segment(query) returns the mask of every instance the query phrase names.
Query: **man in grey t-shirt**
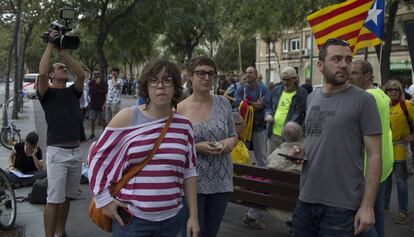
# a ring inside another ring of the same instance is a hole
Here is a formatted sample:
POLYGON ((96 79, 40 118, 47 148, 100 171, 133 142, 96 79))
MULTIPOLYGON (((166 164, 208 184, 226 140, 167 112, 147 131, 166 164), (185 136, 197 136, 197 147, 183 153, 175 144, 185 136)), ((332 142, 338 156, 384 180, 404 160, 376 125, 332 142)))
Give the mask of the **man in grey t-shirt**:
POLYGON ((328 236, 351 236, 362 233, 371 227, 375 221, 373 208, 380 178, 381 166, 381 126, 379 114, 373 97, 366 92, 347 83, 350 73, 352 54, 348 42, 336 39, 329 39, 320 50, 317 68, 323 74, 325 81, 324 87, 312 93, 308 98, 305 126, 306 130, 304 145, 303 149, 296 148, 294 155, 299 156, 305 154, 308 159, 304 164, 301 178, 299 199, 293 215, 293 237, 328 236), (364 146, 368 157, 365 180, 364 178, 364 146))

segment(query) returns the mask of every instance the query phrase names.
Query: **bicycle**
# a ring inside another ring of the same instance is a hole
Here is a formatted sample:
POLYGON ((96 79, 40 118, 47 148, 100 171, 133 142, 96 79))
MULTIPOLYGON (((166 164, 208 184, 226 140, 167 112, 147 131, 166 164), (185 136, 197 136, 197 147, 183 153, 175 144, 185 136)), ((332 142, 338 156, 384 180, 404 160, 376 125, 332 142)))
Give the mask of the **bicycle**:
POLYGON ((1 168, 0 170, 0 229, 3 230, 7 230, 11 228, 14 224, 16 219, 17 212, 16 205, 16 201, 14 191, 8 178, 6 173, 1 168))
POLYGON ((14 123, 9 115, 8 110, 8 104, 14 100, 12 99, 11 99, 7 101, 7 104, 0 104, 0 109, 2 106, 6 115, 7 123, 6 127, 1 128, 0 135, 0 142, 4 147, 8 149, 12 149, 15 144, 21 142, 20 129, 17 129, 16 125, 14 123))

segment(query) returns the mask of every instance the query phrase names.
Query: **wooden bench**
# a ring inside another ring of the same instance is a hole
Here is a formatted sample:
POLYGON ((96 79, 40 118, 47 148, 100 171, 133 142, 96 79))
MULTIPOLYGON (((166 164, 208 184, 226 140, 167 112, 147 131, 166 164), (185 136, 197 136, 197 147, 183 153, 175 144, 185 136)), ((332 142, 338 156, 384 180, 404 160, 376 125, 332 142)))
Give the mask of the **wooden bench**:
POLYGON ((231 198, 233 202, 243 205, 260 209, 272 208, 292 212, 296 205, 296 201, 299 194, 299 187, 300 175, 281 171, 248 165, 234 164, 233 167, 234 172, 233 176, 234 190, 233 194, 231 198), (256 180, 245 176, 253 176, 256 178, 267 179, 267 181, 256 180))

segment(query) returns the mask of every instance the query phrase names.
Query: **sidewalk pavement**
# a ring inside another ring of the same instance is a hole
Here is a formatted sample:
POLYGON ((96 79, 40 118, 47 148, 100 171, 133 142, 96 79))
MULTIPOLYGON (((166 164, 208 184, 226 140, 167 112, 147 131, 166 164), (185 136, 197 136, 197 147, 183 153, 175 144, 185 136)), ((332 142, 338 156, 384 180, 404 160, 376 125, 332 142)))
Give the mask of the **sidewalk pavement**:
MULTIPOLYGON (((80 188, 81 192, 80 196, 80 200, 75 200, 71 202, 71 208, 68 219, 66 228, 68 236, 86 236, 93 237, 98 236, 103 237, 111 235, 102 231, 95 227, 93 223, 89 219, 87 215, 87 210, 89 202, 89 194, 88 185, 83 184, 80 188), (87 233, 88 231, 93 233, 87 233)), ((44 159, 46 154, 46 132, 47 128, 44 119, 44 114, 42 109, 38 100, 33 100, 25 99, 24 108, 23 113, 19 113, 19 119, 13 121, 20 130, 22 141, 28 133, 35 130, 39 135, 39 146, 42 150, 44 159)), ((21 236, 30 237, 39 237, 44 236, 43 215, 44 205, 33 205, 26 201, 21 203, 17 203, 17 215, 15 225, 16 227, 21 226, 24 228, 24 234, 21 236)), ((0 156, 3 157, 0 161, 0 168, 5 169, 8 165, 8 157, 11 151, 1 146, 0 147, 0 156)), ((15 197, 26 197, 31 191, 31 187, 26 187, 15 190, 15 197)), ((82 144, 84 160, 86 158, 86 154, 91 141, 82 144)), ((99 136, 101 131, 100 127, 97 131, 99 136)), ((1 237, 5 233, 0 233, 1 237)), ((10 232, 10 236, 14 236, 10 232)))
MULTIPOLYGON (((17 203, 17 214, 15 226, 23 226, 24 228, 25 236, 38 237, 43 235, 43 205, 32 205, 26 201, 22 203, 17 203)), ((26 135, 27 134, 32 131, 36 131, 35 120, 33 109, 33 101, 31 100, 25 99, 24 103, 23 112, 19 114, 19 119, 14 120, 16 127, 21 130, 20 134, 23 141, 26 135)), ((0 160, 0 168, 5 169, 8 167, 8 158, 11 151, 0 145, 0 157, 2 157, 0 160)), ((15 197, 26 197, 31 190, 31 187, 26 187, 15 190, 15 197)))

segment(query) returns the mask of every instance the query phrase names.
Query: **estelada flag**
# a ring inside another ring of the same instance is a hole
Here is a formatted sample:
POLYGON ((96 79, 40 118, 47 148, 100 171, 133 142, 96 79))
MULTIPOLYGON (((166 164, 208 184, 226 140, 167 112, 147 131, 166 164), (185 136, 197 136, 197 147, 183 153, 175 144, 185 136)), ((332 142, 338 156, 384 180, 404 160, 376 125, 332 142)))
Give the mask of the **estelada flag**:
POLYGON ((359 49, 376 45, 382 43, 384 36, 383 30, 384 14, 384 0, 349 0, 342 3, 329 6, 307 16, 307 20, 311 28, 319 49, 328 39, 333 38, 347 40, 350 44, 351 49, 354 55, 359 49))

